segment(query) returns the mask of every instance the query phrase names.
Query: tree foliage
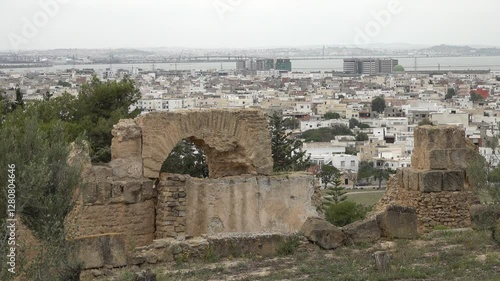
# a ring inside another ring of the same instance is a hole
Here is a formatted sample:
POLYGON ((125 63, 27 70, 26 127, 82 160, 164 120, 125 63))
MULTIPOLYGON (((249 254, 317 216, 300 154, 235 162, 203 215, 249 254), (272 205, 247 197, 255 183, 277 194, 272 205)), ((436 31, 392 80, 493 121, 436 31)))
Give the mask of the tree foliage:
POLYGON ((356 137, 356 141, 368 141, 369 139, 368 134, 361 132, 357 134, 356 137))
POLYGON ((349 128, 351 129, 355 129, 353 128, 357 127, 361 129, 370 128, 370 126, 366 124, 362 123, 357 119, 355 118, 351 118, 349 121, 349 128))
POLYGON ((475 102, 482 101, 484 100, 483 96, 480 95, 480 94, 473 92, 471 92, 470 97, 470 101, 475 102))
POLYGON ((326 113, 325 113, 323 117, 325 120, 336 119, 340 119, 341 117, 339 113, 333 112, 328 112, 326 113))
POLYGON ((386 105, 385 100, 383 96, 378 96, 373 99, 371 105, 372 111, 380 113, 383 113, 385 109, 386 105))
POLYGON ((427 118, 425 118, 421 120, 418 124, 418 126, 430 125, 433 126, 435 125, 427 118))
POLYGON ((452 97, 456 95, 456 92, 454 88, 448 88, 447 93, 445 96, 445 100, 451 99, 452 97))
POLYGON ((136 102, 140 95, 138 90, 130 79, 125 79, 121 81, 103 82, 94 77, 91 82, 82 86, 79 96, 75 97, 67 93, 64 94, 60 97, 42 101, 38 101, 31 104, 37 112, 40 120, 42 129, 50 127, 54 122, 61 121, 65 132, 64 137, 66 141, 74 141, 79 135, 83 134, 90 143, 92 162, 109 162, 111 159, 111 149, 110 149, 112 137, 111 133, 112 127, 121 119, 137 117, 139 111, 129 112, 129 107, 136 102))
POLYGON ((332 140, 337 136, 344 135, 354 135, 353 133, 346 125, 337 124, 330 128, 321 128, 309 130, 305 132, 301 135, 301 138, 305 139, 306 142, 328 142, 332 140))
POLYGON ((390 175, 395 173, 395 171, 389 168, 386 168, 382 167, 378 168, 374 167, 372 163, 366 161, 362 161, 359 163, 358 172, 358 179, 359 181, 366 180, 372 178, 375 180, 377 180, 379 184, 379 188, 381 188, 381 184, 383 180, 388 180, 390 175))
POLYGON ((206 161, 206 157, 202 150, 197 148, 194 144, 185 140, 183 140, 177 144, 163 164, 161 170, 163 172, 178 174, 186 174, 192 176, 192 177, 205 178, 209 176, 208 166, 206 161))
MULTIPOLYGON (((64 221, 67 215, 73 208, 73 199, 75 187, 80 183, 80 166, 68 164, 69 146, 64 137, 64 127, 61 121, 55 121, 49 125, 43 123, 37 111, 37 105, 27 105, 24 109, 20 107, 7 115, 5 119, 0 125, 0 166, 5 167, 9 164, 15 164, 16 206, 16 212, 20 217, 20 222, 27 226, 40 243, 36 245, 27 245, 31 252, 36 253, 36 258, 28 265, 24 264, 23 272, 29 280, 75 280, 70 277, 79 274, 78 265, 68 262, 70 253, 70 246, 65 236, 64 221)), ((7 172, 0 174, 0 185, 5 192, 0 194, 0 208, 7 211, 7 172)), ((1 212, 0 216, 2 224, 1 230, 2 238, 6 237, 5 226, 7 217, 5 212, 1 212)), ((3 251, 8 248, 5 244, 6 240, 2 239, 1 252, 2 264, 6 264, 3 259, 6 255, 3 251)), ((1 280, 8 280, 5 274, 6 267, 2 267, 1 280)), ((18 251, 22 250, 21 245, 25 245, 19 244, 18 251)))
POLYGON ((354 222, 360 220, 364 219, 370 208, 363 205, 348 201, 344 201, 330 206, 326 209, 326 220, 334 225, 340 227, 345 226, 354 222))
POLYGON ((345 194, 345 188, 341 186, 341 178, 340 180, 341 175, 338 169, 331 165, 323 165, 320 170, 317 176, 321 181, 324 187, 325 191, 325 195, 323 198, 323 209, 327 210, 331 205, 336 204, 346 199, 345 194))
POLYGON ((289 117, 291 118, 284 118, 283 122, 283 126, 287 129, 290 130, 294 130, 300 128, 300 123, 299 119, 298 119, 294 117, 289 117))
POLYGON ((291 137, 291 133, 287 133, 284 125, 284 121, 282 116, 276 113, 274 113, 270 120, 270 129, 272 145, 272 155, 274 164, 273 169, 275 172, 284 171, 300 171, 305 169, 310 166, 309 156, 306 157, 306 151, 302 151, 302 142, 299 140, 291 137))

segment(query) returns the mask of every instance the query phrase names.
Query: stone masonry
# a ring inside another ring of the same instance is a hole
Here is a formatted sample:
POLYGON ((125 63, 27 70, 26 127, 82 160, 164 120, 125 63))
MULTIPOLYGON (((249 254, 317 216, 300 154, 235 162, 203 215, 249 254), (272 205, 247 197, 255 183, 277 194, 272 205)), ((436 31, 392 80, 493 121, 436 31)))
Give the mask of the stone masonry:
POLYGON ((271 138, 269 133, 267 114, 258 110, 222 110, 216 109, 147 114, 133 119, 120 120, 112 130, 112 161, 107 164, 91 165, 87 154, 84 175, 85 184, 79 187, 76 196, 76 205, 66 220, 70 238, 86 241, 113 234, 122 236, 127 251, 137 247, 151 245, 154 239, 170 238, 185 239, 205 234, 236 233, 264 233, 268 232, 291 233, 297 232, 307 217, 317 215, 312 199, 314 192, 314 177, 308 174, 272 176, 271 138), (186 138, 205 151, 209 168, 209 179, 196 179, 183 175, 160 174, 161 166, 177 143, 186 138))
POLYGON ((415 137, 411 168, 398 169, 395 175, 388 182, 386 193, 377 205, 376 210, 383 210, 390 205, 396 205, 407 206, 416 208, 418 220, 419 231, 427 231, 438 225, 443 225, 449 227, 470 227, 470 207, 479 200, 469 186, 466 173, 467 162, 473 155, 475 147, 466 140, 464 131, 458 127, 450 126, 421 126, 415 129, 414 137, 415 137))

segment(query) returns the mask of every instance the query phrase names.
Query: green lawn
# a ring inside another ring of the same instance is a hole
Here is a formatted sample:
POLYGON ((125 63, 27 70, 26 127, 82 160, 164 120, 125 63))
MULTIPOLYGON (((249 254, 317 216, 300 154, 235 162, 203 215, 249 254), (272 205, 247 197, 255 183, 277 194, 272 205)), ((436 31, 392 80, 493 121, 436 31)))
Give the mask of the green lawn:
POLYGON ((351 191, 348 191, 347 200, 350 201, 368 206, 372 206, 374 205, 381 199, 385 192, 385 190, 367 191, 363 192, 363 190, 359 191, 355 191, 351 193, 351 191))

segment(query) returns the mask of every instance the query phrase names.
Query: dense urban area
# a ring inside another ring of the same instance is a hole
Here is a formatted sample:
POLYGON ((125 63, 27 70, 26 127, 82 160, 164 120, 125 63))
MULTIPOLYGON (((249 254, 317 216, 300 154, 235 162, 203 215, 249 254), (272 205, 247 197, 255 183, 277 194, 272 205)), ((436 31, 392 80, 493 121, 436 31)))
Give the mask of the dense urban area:
POLYGON ((105 81, 118 81, 126 78, 131 79, 140 91, 140 98, 129 110, 139 109, 144 114, 155 111, 173 111, 191 109, 230 108, 236 109, 253 108, 263 109, 269 113, 278 112, 287 120, 287 127, 294 137, 303 140, 302 150, 309 156, 312 163, 319 165, 331 164, 343 172, 343 183, 348 187, 368 185, 366 181, 357 182, 357 174, 360 164, 367 162, 380 169, 393 169, 410 166, 413 143, 413 129, 420 124, 457 125, 465 129, 467 137, 480 148, 480 152, 494 167, 498 160, 495 153, 485 140, 497 134, 499 117, 500 71, 482 70, 405 70, 396 59, 384 58, 343 58, 343 71, 324 71, 300 72, 292 71, 291 59, 270 59, 240 58, 236 57, 236 69, 176 70, 162 70, 153 66, 149 69, 133 68, 121 68, 120 64, 110 65, 104 69, 90 68, 74 68, 69 61, 64 69, 34 68, 30 70, 14 70, 0 72, 0 92, 4 99, 13 102, 21 97, 24 102, 52 99, 66 95, 78 96, 81 86, 95 78, 105 81))

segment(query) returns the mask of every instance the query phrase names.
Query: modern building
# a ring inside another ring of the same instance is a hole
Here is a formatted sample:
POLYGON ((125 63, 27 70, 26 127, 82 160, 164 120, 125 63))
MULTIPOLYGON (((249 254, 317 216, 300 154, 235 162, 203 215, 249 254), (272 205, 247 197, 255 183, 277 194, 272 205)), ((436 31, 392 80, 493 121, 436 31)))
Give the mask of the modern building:
POLYGON ((392 59, 386 59, 362 58, 364 59, 356 58, 350 59, 344 59, 343 71, 346 73, 355 74, 362 74, 369 75, 383 73, 392 73, 394 68, 394 67, 398 65, 398 60, 392 59))
POLYGON ((275 69, 277 70, 281 70, 292 71, 292 65, 290 59, 277 59, 275 65, 275 69))
POLYGON ((266 71, 274 69, 277 70, 287 71, 292 72, 292 65, 290 59, 249 59, 247 60, 241 60, 237 61, 236 66, 237 70, 245 70, 262 71, 266 71))

